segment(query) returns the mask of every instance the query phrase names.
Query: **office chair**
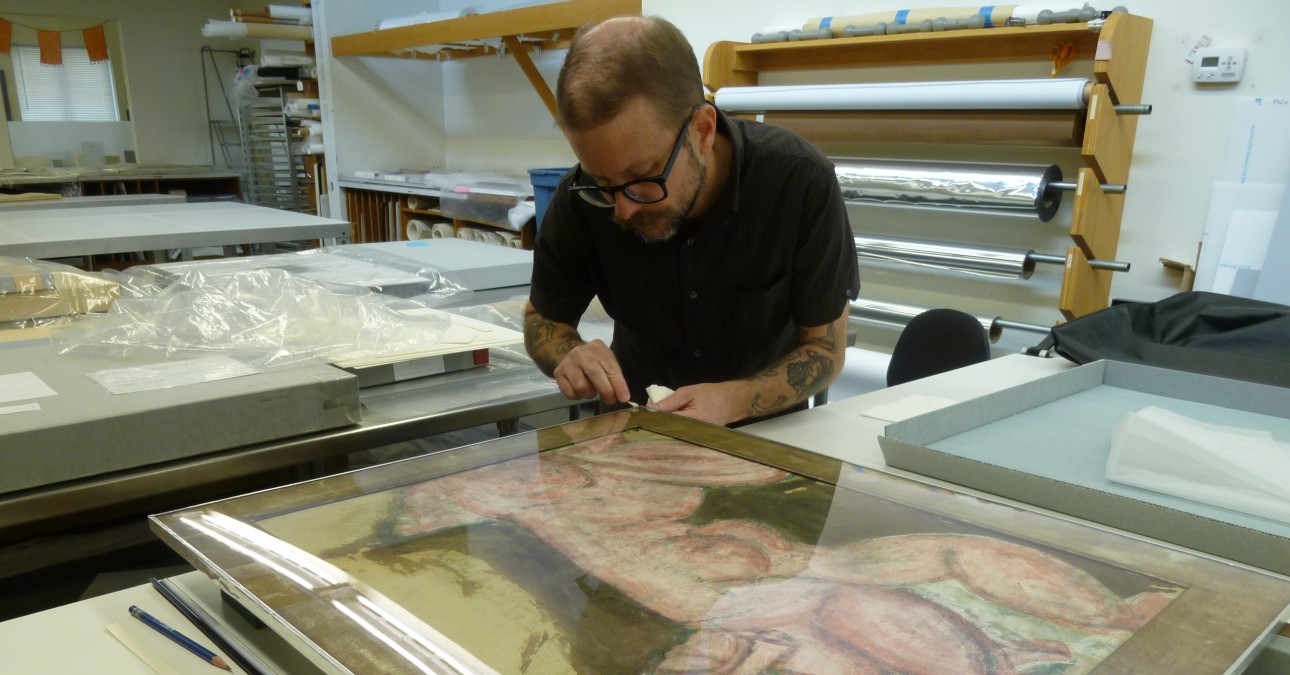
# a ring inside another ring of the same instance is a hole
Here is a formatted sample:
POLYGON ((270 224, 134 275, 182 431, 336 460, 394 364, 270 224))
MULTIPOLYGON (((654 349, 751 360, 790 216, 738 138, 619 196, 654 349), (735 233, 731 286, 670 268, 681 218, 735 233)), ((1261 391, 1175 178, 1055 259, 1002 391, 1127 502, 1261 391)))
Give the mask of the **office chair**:
POLYGON ((925 311, 914 317, 903 329, 893 350, 887 372, 887 385, 892 386, 988 360, 990 356, 989 340, 985 329, 975 317, 954 309, 939 308, 925 311))

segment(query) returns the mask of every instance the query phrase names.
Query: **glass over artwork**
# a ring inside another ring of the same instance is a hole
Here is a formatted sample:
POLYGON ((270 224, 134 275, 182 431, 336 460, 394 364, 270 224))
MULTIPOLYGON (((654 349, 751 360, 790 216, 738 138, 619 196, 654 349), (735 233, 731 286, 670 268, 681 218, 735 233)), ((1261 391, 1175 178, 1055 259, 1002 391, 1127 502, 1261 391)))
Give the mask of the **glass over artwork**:
POLYGON ((202 568, 239 589, 245 602, 314 654, 317 662, 361 672, 662 673, 1085 673, 1101 666, 1130 669, 1147 664, 1230 665, 1290 600, 1290 584, 1147 543, 826 459, 761 439, 659 413, 631 411, 155 517, 158 533, 202 568), (1218 646, 1177 643, 1169 635, 1228 620, 1228 612, 1241 617, 1218 646))

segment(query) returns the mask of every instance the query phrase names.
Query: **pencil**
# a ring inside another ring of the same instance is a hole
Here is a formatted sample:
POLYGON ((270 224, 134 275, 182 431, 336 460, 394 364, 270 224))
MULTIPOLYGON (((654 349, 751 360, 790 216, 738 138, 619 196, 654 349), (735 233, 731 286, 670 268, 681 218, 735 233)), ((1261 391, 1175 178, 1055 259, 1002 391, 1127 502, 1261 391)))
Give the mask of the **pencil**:
POLYGON ((231 671, 230 667, 220 656, 167 625, 133 604, 128 611, 133 616, 216 667, 231 671))

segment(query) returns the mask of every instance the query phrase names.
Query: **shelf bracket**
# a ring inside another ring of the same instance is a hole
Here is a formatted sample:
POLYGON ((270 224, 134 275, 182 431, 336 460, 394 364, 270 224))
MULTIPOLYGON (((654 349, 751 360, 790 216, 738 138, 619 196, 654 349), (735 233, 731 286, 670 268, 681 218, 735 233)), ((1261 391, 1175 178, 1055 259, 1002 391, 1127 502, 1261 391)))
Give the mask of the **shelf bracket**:
POLYGON ((542 75, 533 62, 529 54, 529 46, 522 42, 515 36, 503 36, 503 40, 509 53, 513 56, 534 89, 553 118, 558 120, 558 109, 555 97, 542 75))

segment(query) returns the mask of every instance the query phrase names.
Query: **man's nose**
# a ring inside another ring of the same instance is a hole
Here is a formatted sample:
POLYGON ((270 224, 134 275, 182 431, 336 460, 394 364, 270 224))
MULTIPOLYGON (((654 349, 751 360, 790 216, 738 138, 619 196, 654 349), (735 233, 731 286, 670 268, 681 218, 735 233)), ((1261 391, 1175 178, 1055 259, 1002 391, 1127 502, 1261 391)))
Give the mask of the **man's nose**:
POLYGON ((615 194, 615 215, 622 220, 627 220, 638 211, 642 208, 643 205, 629 198, 625 193, 620 191, 615 194))

